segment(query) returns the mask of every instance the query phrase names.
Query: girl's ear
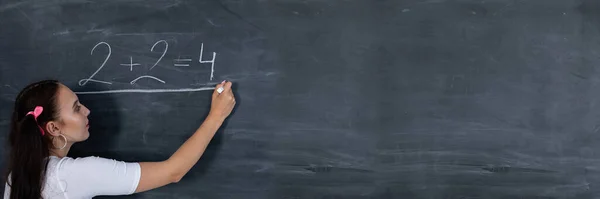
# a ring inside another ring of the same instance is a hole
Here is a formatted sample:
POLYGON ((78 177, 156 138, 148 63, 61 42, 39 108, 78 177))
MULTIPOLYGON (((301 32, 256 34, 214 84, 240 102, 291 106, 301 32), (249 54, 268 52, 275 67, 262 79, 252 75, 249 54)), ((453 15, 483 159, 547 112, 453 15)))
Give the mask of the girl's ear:
POLYGON ((44 129, 48 133, 52 135, 53 136, 59 136, 61 131, 61 127, 59 123, 60 122, 53 121, 49 121, 51 122, 47 122, 44 129))

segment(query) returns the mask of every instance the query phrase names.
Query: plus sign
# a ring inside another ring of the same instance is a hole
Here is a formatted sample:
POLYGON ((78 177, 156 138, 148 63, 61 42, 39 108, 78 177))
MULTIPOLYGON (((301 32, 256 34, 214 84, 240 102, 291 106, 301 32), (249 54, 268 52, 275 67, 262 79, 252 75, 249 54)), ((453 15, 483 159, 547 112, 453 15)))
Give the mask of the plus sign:
POLYGON ((130 71, 134 70, 133 69, 133 66, 137 66, 141 64, 137 63, 133 63, 132 58, 130 55, 130 63, 126 64, 119 64, 122 66, 128 66, 130 67, 130 71))

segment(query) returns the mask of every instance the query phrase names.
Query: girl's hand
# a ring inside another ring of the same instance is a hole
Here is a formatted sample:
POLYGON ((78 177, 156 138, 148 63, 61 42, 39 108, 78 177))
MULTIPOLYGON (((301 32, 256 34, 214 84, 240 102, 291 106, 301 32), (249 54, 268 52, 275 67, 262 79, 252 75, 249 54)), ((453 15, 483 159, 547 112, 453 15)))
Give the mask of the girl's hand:
POLYGON ((231 87, 233 83, 228 81, 224 81, 218 85, 217 84, 212 96, 211 109, 209 113, 209 117, 213 117, 221 120, 225 120, 229 116, 233 109, 236 103, 231 87), (224 88, 220 94, 218 91, 220 87, 224 88))

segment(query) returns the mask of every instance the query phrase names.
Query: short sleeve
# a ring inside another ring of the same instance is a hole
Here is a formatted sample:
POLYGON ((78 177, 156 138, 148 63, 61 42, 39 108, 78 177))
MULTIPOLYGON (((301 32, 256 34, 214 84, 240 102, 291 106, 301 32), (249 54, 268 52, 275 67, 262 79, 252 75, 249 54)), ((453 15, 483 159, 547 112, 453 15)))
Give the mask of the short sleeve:
POLYGON ((5 186, 3 199, 9 199, 10 197, 9 198, 10 194, 10 186, 9 188, 8 183, 5 183, 5 186))
POLYGON ((65 186, 63 188, 67 193, 71 192, 76 195, 86 195, 91 197, 101 195, 128 195, 134 193, 138 185, 141 175, 141 169, 139 163, 133 163, 92 156, 83 158, 64 158, 58 166, 59 175, 65 186))

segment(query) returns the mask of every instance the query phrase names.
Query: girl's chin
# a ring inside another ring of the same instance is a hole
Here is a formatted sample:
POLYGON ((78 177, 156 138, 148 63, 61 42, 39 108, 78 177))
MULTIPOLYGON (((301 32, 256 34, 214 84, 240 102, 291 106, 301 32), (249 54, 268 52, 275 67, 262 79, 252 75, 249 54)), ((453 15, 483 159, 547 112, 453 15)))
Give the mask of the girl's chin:
POLYGON ((89 131, 86 130, 85 134, 84 132, 83 140, 81 141, 84 141, 88 139, 90 135, 89 131))

